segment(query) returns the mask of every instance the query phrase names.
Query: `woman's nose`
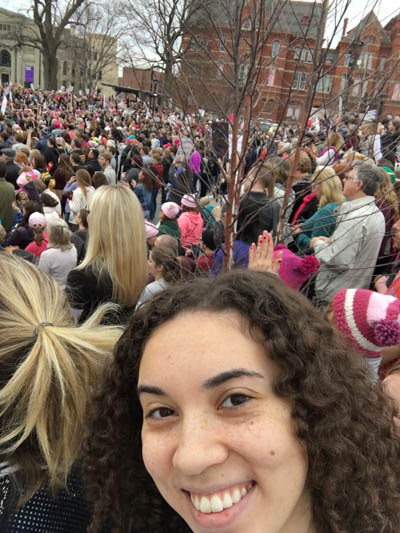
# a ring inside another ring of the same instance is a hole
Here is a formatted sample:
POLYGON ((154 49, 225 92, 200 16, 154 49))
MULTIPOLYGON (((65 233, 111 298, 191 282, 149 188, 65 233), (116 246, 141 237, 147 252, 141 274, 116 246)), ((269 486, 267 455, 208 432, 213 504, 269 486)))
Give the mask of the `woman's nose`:
POLYGON ((221 464, 228 458, 229 452, 229 447, 224 436, 224 431, 206 417, 200 419, 196 416, 196 420, 183 420, 182 422, 177 444, 173 457, 173 465, 183 474, 187 476, 193 476, 201 474, 210 467, 221 464))

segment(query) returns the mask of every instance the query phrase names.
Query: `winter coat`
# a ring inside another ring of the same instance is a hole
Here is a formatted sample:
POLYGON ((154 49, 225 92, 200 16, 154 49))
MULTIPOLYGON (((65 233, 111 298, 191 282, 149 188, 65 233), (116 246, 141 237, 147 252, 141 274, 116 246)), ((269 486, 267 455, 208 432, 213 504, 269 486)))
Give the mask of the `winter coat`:
POLYGON ((178 223, 181 233, 181 243, 183 247, 200 244, 199 243, 202 235, 202 231, 204 222, 202 217, 200 213, 193 211, 184 211, 178 219, 178 223))
POLYGON ((379 251, 385 231, 385 223, 384 216, 375 203, 375 198, 371 196, 367 196, 355 200, 346 202, 337 209, 337 217, 336 228, 328 242, 317 241, 314 246, 315 255, 321 264, 316 280, 316 296, 322 305, 327 305, 338 291, 343 288, 369 288, 379 251))

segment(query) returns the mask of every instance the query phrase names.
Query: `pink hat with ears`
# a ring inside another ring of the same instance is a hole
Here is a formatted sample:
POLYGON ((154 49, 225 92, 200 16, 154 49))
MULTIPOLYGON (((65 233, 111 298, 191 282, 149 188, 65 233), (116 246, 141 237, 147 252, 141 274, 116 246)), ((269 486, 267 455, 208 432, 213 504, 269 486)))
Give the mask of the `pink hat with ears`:
POLYGON ((30 215, 28 220, 29 226, 29 227, 33 228, 34 226, 39 225, 43 228, 47 227, 46 226, 46 219, 44 215, 39 212, 35 212, 30 215))
POLYGON ((178 205, 176 203, 172 202, 167 202, 163 204, 162 203, 161 209, 165 216, 169 219, 174 220, 178 216, 180 209, 178 205))
POLYGON ((302 285, 307 281, 311 274, 317 272, 318 268, 320 264, 317 258, 313 255, 307 255, 304 257, 300 257, 295 254, 284 245, 277 245, 274 249, 274 259, 281 250, 282 252, 282 261, 278 272, 279 276, 284 283, 298 292, 302 285))

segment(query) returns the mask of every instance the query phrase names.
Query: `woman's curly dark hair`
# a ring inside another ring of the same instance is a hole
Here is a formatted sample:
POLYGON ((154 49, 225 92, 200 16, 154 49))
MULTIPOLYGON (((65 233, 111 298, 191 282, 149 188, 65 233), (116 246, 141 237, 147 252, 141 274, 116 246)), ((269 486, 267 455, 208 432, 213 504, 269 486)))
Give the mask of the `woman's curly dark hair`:
POLYGON ((317 533, 400 533, 400 437, 394 422, 395 408, 378 385, 372 382, 365 363, 315 308, 301 295, 292 291, 271 274, 239 270, 213 278, 198 279, 183 285, 173 286, 142 306, 133 316, 129 325, 116 347, 114 363, 107 370, 103 392, 96 400, 95 408, 96 414, 86 448, 86 479, 89 498, 94 502, 94 516, 90 531, 97 531, 105 518, 111 515, 116 531, 125 532, 130 530, 148 532, 189 531, 162 499, 143 464, 141 445, 142 412, 137 393, 138 371, 145 344, 156 328, 183 312, 200 310, 221 311, 234 310, 247 320, 250 330, 261 332, 266 351, 281 368, 281 373, 273 388, 278 397, 291 399, 298 436, 306 448, 309 465, 307 484, 312 498, 314 519, 317 533))

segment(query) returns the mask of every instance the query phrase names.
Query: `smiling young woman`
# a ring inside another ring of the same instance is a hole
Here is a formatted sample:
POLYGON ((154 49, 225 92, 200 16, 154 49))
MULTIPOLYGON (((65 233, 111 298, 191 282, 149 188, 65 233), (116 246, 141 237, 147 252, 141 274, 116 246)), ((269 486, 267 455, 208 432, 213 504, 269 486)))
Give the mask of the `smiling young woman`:
POLYGON ((200 279, 186 285, 170 288, 147 303, 136 313, 116 349, 115 360, 108 372, 103 392, 96 402, 97 415, 87 447, 86 472, 88 491, 94 504, 94 517, 91 531, 97 531, 106 517, 112 517, 116 531, 154 532, 235 533, 352 533, 356 531, 395 533, 399 532, 400 468, 399 463, 400 441, 393 422, 394 409, 380 389, 372 383, 362 361, 352 353, 321 315, 305 298, 286 287, 273 275, 258 272, 237 271, 212 279, 200 279), (171 509, 183 518, 186 526, 171 509))

